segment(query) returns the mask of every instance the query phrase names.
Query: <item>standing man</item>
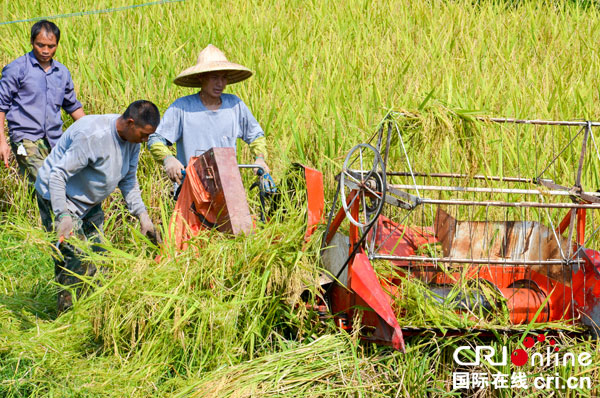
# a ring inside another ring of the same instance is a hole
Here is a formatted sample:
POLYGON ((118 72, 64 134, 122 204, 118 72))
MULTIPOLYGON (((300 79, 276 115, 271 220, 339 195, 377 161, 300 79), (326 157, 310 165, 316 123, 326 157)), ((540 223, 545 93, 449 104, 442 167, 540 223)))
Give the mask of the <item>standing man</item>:
POLYGON ((85 115, 81 103, 77 100, 72 79, 69 71, 64 65, 53 59, 60 39, 60 30, 53 22, 42 20, 32 26, 30 39, 32 47, 32 51, 18 58, 3 68, 0 83, 0 158, 8 169, 10 149, 4 134, 4 122, 7 121, 11 147, 16 157, 21 175, 27 175, 31 186, 35 183, 37 171, 50 151, 62 134, 61 106, 75 121, 85 115))
MULTIPOLYGON (((59 242, 74 234, 99 244, 104 218, 101 202, 119 187, 130 212, 140 220, 141 232, 153 239, 157 238, 156 232, 142 199, 136 175, 141 142, 146 142, 159 124, 160 115, 156 106, 149 101, 139 100, 129 105, 123 115, 91 115, 83 117, 68 128, 54 147, 39 170, 35 186, 42 223, 47 231, 53 231, 52 218, 54 218, 55 228, 59 242)), ((93 265, 83 263, 71 245, 66 242, 59 244, 63 260, 55 262, 56 281, 63 285, 74 285, 81 281, 76 275, 93 275, 96 270, 93 265)), ((67 291, 61 291, 58 298, 59 313, 71 306, 71 294, 67 291)), ((100 247, 93 247, 93 251, 101 251, 100 247)))
POLYGON ((182 171, 186 168, 191 157, 198 156, 214 147, 230 147, 235 149, 237 138, 242 139, 248 144, 257 164, 262 167, 271 183, 270 171, 265 161, 267 155, 266 141, 263 130, 244 102, 235 95, 223 93, 227 85, 243 81, 252 75, 252 71, 241 65, 230 62, 222 51, 210 44, 199 53, 196 65, 186 69, 174 80, 175 84, 186 87, 201 88, 198 92, 179 98, 166 110, 158 130, 150 139, 148 146, 155 160, 162 163, 169 178, 178 184, 182 181, 182 171), (176 143, 176 156, 173 156, 168 147, 176 143))

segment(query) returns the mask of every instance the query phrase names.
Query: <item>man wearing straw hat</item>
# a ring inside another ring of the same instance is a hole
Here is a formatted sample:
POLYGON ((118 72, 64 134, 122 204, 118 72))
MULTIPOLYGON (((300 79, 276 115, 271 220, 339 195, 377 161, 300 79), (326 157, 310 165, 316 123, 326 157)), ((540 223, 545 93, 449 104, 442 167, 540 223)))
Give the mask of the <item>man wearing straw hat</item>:
MULTIPOLYGON (((248 144, 257 164, 269 174, 269 169, 265 161, 266 155, 266 141, 262 129, 244 102, 235 95, 222 93, 227 85, 243 81, 253 74, 248 68, 228 61, 223 52, 210 43, 199 55, 196 65, 185 70, 174 80, 175 84, 186 87, 201 87, 199 92, 179 98, 166 110, 159 126, 147 143, 155 160, 163 163, 166 173, 171 180, 179 184, 182 179, 182 171, 188 164, 191 157, 198 156, 214 147, 229 147, 236 148, 236 139, 242 139, 248 144), (176 143, 177 152, 175 157, 167 147, 176 143)), ((268 181, 272 181, 268 175, 268 181)))

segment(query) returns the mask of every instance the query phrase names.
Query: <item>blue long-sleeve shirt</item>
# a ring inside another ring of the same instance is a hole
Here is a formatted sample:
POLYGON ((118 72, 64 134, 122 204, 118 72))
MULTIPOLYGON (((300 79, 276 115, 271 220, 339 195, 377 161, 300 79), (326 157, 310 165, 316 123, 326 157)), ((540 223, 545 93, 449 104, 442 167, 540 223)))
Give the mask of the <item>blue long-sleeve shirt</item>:
POLYGON ((150 136, 148 143, 148 148, 157 142, 167 145, 177 144, 177 159, 186 167, 191 157, 198 156, 214 147, 229 147, 236 148, 236 139, 243 139, 248 145, 259 137, 264 136, 264 132, 244 102, 234 94, 221 94, 222 105, 216 110, 208 110, 201 101, 200 97, 197 93, 177 99, 165 112, 155 133, 150 136))
POLYGON ((140 148, 140 144, 125 141, 117 134, 116 121, 119 115, 92 115, 84 116, 68 128, 39 169, 35 186, 38 193, 45 199, 51 201, 53 212, 57 215, 68 212, 82 218, 93 207, 100 203, 118 187, 121 191, 129 210, 133 215, 138 216, 146 211, 141 195, 136 175, 140 148))
POLYGON ((3 68, 0 83, 0 111, 5 113, 11 141, 19 142, 25 139, 34 141, 46 137, 51 147, 55 145, 62 134, 61 106, 69 114, 82 107, 81 103, 77 100, 72 79, 69 70, 56 60, 52 60, 50 68, 45 72, 32 52, 29 52, 10 63, 3 68))

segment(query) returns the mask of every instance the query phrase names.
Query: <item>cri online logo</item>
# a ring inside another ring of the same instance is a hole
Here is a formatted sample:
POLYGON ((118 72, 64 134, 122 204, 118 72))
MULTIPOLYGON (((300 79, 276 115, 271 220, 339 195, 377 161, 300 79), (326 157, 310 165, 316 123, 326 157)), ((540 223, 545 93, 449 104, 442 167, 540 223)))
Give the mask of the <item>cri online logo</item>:
MULTIPOLYGON (((566 352, 561 356, 558 354, 559 348, 556 341, 552 338, 547 339, 544 334, 539 334, 535 338, 528 336, 523 340, 523 345, 527 350, 533 347, 538 343, 542 343, 548 340, 548 344, 543 352, 536 352, 531 355, 524 349, 520 348, 516 349, 511 353, 510 358, 511 363, 518 367, 523 366, 528 363, 533 366, 548 366, 552 365, 559 366, 573 366, 577 363, 582 366, 590 366, 592 362, 591 354, 587 352, 582 352, 578 354, 566 352)), ((469 346, 461 346, 456 349, 453 354, 453 358, 456 363, 463 366, 477 366, 481 364, 482 359, 492 366, 508 365, 508 351, 506 346, 501 346, 501 352, 500 359, 497 360, 496 348, 491 346, 478 346, 473 347, 469 346), (460 355, 463 351, 471 353, 460 355), (473 360, 466 360, 466 358, 473 358, 473 360)))
MULTIPOLYGON (((512 363, 516 366, 521 366, 525 365, 528 361, 529 357, 528 352, 520 348, 513 351, 510 358, 512 363)), ((543 343, 546 339, 545 334, 538 334, 535 340, 531 335, 527 337, 523 340, 523 344, 527 349, 531 348, 538 342, 543 343)), ((552 339, 549 339, 549 344, 554 347, 554 351, 558 352, 559 348, 556 344, 556 340, 552 339)))

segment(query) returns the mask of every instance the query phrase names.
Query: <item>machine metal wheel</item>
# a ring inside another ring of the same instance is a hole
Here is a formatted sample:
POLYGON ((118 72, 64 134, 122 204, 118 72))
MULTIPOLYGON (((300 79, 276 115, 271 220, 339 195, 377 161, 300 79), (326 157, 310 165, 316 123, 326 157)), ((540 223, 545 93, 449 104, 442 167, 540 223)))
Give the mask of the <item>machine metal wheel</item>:
POLYGON ((385 168, 382 158, 378 151, 371 145, 364 143, 352 148, 345 158, 342 171, 340 175, 340 194, 342 206, 345 212, 347 217, 351 223, 361 228, 365 228, 372 224, 377 218, 381 212, 384 203, 387 188, 385 168), (357 219, 352 216, 351 209, 357 199, 359 203, 360 210, 357 219), (347 204, 347 199, 353 190, 357 190, 358 194, 347 204))

